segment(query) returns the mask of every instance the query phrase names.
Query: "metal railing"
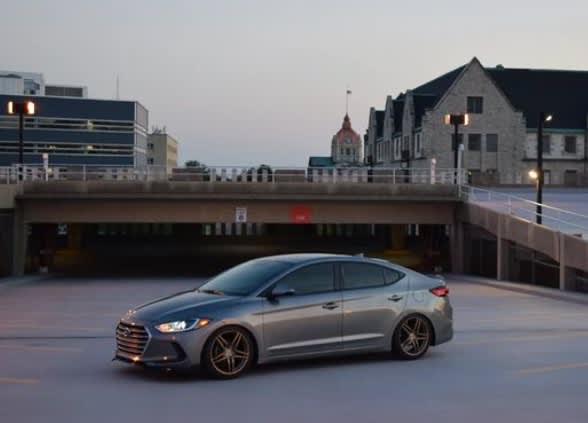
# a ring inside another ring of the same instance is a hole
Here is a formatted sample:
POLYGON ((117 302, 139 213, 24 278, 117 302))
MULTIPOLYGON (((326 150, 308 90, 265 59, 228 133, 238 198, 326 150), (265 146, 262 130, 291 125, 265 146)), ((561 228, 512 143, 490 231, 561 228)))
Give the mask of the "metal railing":
POLYGON ((516 216, 535 223, 537 216, 541 216, 544 225, 562 232, 571 233, 588 239, 588 216, 568 210, 563 209, 545 204, 541 204, 542 213, 537 213, 537 202, 516 196, 467 185, 461 186, 461 196, 465 201, 476 203, 500 212, 516 216))
POLYGON ((80 166, 61 167, 25 166, 13 166, 11 167, 0 167, 0 184, 34 181, 39 182, 62 181, 94 181, 98 180, 115 181, 176 181, 222 183, 232 182, 241 183, 376 183, 399 184, 440 184, 449 185, 454 184, 456 172, 460 183, 465 177, 465 171, 448 168, 433 169, 423 168, 353 167, 330 168, 296 167, 271 167, 219 166, 195 168, 190 167, 169 169, 162 167, 150 166, 145 168, 80 166))

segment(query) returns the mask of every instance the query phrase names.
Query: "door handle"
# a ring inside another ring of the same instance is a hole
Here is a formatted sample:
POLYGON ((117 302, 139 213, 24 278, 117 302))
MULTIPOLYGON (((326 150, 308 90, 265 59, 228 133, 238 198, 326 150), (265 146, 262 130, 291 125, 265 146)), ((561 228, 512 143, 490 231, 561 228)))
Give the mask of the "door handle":
POLYGON ((339 307, 339 305, 334 302, 330 302, 325 304, 321 307, 324 309, 331 310, 335 309, 339 307))
POLYGON ((394 295, 390 297, 388 297, 389 302, 390 301, 398 302, 399 301, 404 297, 400 295, 394 295))

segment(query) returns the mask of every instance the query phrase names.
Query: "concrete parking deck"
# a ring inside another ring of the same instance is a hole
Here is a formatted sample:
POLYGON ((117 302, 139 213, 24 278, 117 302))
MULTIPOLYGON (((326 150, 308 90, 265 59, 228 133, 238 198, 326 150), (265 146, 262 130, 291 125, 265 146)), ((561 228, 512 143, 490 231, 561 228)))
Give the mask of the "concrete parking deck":
POLYGON ((241 379, 223 382, 206 380, 200 377, 148 372, 111 361, 114 346, 113 331, 118 317, 130 307, 152 298, 195 286, 202 281, 186 279, 52 279, 0 286, 0 422, 52 422, 157 421, 182 420, 216 422, 379 422, 386 421, 521 422, 585 422, 588 410, 585 398, 588 376, 588 308, 578 303, 488 286, 479 279, 450 279, 451 296, 455 310, 456 337, 452 342, 432 349, 422 361, 400 362, 381 355, 294 362, 259 367, 241 379))

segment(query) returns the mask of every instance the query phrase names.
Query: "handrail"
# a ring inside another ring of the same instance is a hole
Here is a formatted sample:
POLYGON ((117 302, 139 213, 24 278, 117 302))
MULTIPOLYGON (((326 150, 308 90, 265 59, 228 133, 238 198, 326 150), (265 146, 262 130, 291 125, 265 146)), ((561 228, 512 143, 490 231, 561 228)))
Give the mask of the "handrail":
POLYGON ((506 208, 507 213, 528 220, 532 220, 520 214, 529 215, 534 218, 541 215, 542 221, 556 222, 556 229, 561 230, 561 226, 565 226, 582 230, 588 237, 588 215, 587 215, 545 204, 541 204, 515 195, 506 194, 468 185, 465 185, 461 187, 463 195, 468 202, 482 203, 485 201, 491 202, 493 198, 503 198, 506 202, 495 204, 500 208, 506 208), (579 224, 563 219, 567 216, 586 223, 579 224), (485 199, 476 196, 477 192, 483 193, 487 198, 485 199), (523 203, 527 208, 514 205, 518 203, 523 203), (537 213, 536 208, 540 205, 542 213, 537 213), (557 214, 557 216, 550 215, 549 212, 557 214))
MULTIPOLYGON (((151 166, 140 168, 129 167, 61 166, 44 167, 39 165, 29 166, 16 166, 0 168, 0 183, 18 183, 22 181, 31 181, 42 182, 66 180, 86 181, 90 180, 163 181, 186 181, 220 183, 234 182, 245 183, 342 183, 437 184, 452 185, 454 182, 455 168, 416 168, 348 166, 349 167, 272 167, 267 165, 257 166, 222 166, 190 167, 170 169, 162 166, 151 166)), ((463 169, 458 177, 460 181, 464 179, 465 173, 463 169)))

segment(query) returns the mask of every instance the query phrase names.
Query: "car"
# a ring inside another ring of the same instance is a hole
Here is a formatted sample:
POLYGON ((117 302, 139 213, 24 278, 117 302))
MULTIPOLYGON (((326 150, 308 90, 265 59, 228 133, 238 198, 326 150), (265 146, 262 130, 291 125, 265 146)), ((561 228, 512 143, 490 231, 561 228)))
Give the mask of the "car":
POLYGON ((116 329, 116 359, 145 366, 169 369, 184 369, 200 367, 213 378, 228 379, 239 376, 254 364, 299 358, 313 358, 327 355, 372 352, 392 352, 402 359, 413 360, 422 357, 430 347, 449 341, 453 336, 453 314, 445 282, 441 279, 424 275, 384 260, 358 256, 323 254, 292 254, 264 257, 242 263, 216 276, 199 288, 156 300, 130 310, 119 322, 116 329))

